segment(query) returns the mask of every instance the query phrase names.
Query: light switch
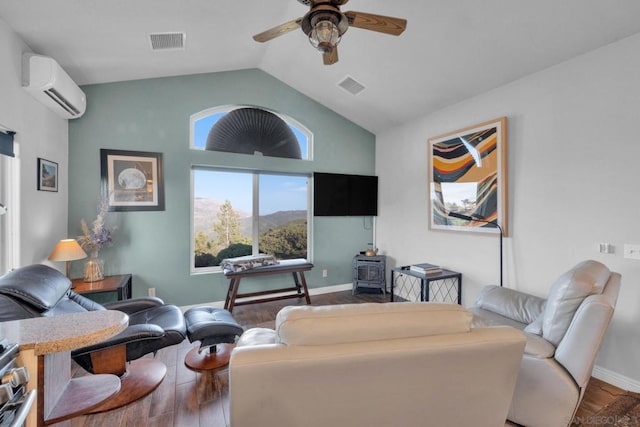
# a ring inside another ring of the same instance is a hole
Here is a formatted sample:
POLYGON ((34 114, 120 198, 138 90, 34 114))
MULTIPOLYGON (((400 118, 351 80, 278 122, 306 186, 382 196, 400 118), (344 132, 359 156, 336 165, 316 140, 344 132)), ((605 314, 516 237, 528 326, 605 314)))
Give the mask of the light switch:
POLYGON ((636 244, 625 244, 624 247, 624 258, 632 259, 636 259, 640 260, 640 245, 636 244))

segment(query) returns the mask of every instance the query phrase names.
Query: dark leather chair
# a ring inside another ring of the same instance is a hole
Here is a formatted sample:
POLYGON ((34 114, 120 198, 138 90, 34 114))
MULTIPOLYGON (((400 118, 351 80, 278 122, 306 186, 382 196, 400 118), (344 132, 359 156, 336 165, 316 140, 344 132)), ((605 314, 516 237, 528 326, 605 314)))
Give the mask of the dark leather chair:
POLYGON ((72 359, 90 373, 101 374, 107 373, 119 375, 121 382, 121 388, 119 393, 91 412, 100 412, 116 408, 134 401, 152 392, 162 381, 166 373, 166 367, 161 361, 142 357, 150 353, 156 353, 159 349, 182 342, 186 335, 186 330, 184 318, 179 308, 173 305, 167 305, 159 298, 149 297, 120 301, 101 305, 76 293, 71 290, 71 282, 65 275, 50 267, 38 264, 34 264, 16 269, 0 277, 0 321, 7 321, 41 317, 57 316, 69 313, 110 309, 125 312, 129 317, 129 326, 122 332, 107 340, 97 344, 77 349, 71 352, 72 359))

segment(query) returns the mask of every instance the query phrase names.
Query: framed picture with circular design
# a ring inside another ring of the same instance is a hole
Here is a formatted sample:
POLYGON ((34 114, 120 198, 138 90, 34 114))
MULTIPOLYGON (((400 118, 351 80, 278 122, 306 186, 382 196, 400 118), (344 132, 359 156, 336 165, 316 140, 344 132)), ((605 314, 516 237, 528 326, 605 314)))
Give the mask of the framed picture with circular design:
POLYGON ((151 211, 164 210, 164 191, 163 176, 162 153, 120 150, 100 149, 102 190, 108 201, 109 211, 151 211))

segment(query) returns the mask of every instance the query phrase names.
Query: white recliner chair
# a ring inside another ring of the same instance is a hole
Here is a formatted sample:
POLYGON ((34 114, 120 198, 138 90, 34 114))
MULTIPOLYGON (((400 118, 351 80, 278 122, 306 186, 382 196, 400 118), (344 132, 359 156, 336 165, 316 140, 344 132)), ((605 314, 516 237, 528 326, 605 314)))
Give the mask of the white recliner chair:
POLYGON ((508 417, 510 421, 529 427, 569 426, 580 403, 592 372, 596 357, 613 314, 621 284, 621 275, 611 271, 601 263, 594 261, 584 261, 560 276, 551 287, 546 300, 511 289, 494 286, 488 286, 482 290, 474 306, 469 309, 474 315, 473 327, 485 327, 493 325, 508 325, 523 330, 528 339, 508 417))

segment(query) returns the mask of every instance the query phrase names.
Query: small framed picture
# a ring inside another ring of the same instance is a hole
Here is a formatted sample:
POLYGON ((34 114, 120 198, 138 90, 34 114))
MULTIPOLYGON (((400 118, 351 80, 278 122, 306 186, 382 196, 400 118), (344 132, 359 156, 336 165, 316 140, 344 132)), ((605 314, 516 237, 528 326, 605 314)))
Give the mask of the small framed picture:
POLYGON ((37 189, 40 191, 58 192, 58 163, 47 160, 42 158, 38 158, 37 161, 38 162, 37 167, 38 174, 37 177, 37 189))
POLYGON ((162 153, 101 149, 101 176, 103 189, 108 201, 108 207, 110 211, 161 211, 165 209, 164 200, 162 153))

